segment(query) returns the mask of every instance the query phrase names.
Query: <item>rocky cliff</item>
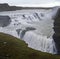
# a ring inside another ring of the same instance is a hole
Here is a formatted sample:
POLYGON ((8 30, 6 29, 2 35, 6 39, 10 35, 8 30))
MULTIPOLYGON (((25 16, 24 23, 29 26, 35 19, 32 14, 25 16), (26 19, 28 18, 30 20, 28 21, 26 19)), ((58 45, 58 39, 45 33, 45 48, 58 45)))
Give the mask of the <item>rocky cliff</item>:
POLYGON ((54 28, 55 34, 54 32, 53 38, 56 44, 58 54, 60 54, 60 8, 59 8, 56 15, 54 20, 55 20, 54 24, 54 28))

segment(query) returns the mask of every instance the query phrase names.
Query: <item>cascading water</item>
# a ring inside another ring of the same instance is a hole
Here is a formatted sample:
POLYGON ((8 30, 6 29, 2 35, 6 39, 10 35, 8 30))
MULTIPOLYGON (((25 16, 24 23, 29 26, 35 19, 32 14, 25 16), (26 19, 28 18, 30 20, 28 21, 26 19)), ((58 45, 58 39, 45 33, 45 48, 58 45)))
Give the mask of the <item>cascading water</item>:
POLYGON ((42 8, 41 10, 37 9, 35 10, 22 10, 12 11, 4 12, 0 12, 0 15, 8 15, 11 19, 12 22, 10 23, 11 24, 5 27, 0 27, 0 32, 3 32, 14 36, 20 38, 25 41, 28 45, 28 47, 32 47, 31 48, 45 52, 52 53, 52 54, 56 54, 57 52, 55 45, 55 43, 52 37, 54 33, 53 26, 54 28, 53 22, 54 24, 53 15, 54 17, 57 11, 57 9, 43 10, 42 8))
POLYGON ((30 31, 26 33, 23 39, 24 39, 25 42, 28 43, 28 47, 35 48, 33 49, 39 50, 43 52, 46 52, 56 54, 56 51, 55 44, 52 38, 48 38, 45 36, 44 36, 37 34, 33 33, 35 32, 30 31))

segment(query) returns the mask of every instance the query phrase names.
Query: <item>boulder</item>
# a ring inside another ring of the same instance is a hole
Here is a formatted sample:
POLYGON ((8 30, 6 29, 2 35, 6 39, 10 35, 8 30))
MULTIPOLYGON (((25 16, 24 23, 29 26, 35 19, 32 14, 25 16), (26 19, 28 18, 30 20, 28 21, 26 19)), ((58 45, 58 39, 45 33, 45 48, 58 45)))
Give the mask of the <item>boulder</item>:
POLYGON ((11 22, 11 20, 9 16, 0 16, 0 27, 4 27, 8 26, 11 22))

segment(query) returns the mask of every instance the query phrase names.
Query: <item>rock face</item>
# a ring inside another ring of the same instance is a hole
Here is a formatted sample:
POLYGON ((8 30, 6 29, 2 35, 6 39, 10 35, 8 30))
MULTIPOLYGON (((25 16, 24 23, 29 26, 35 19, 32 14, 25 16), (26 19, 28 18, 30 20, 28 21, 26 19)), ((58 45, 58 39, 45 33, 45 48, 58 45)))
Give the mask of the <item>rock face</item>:
POLYGON ((22 29, 18 29, 16 30, 19 37, 19 34, 21 39, 22 39, 27 31, 31 31, 36 30, 35 28, 31 27, 26 27, 23 31, 22 29), (20 35, 20 33, 21 33, 21 34, 20 35))
POLYGON ((54 28, 55 34, 53 36, 54 41, 55 41, 58 54, 60 54, 60 8, 59 8, 55 17, 54 28))
POLYGON ((0 27, 5 27, 9 25, 11 21, 9 16, 0 16, 0 27))

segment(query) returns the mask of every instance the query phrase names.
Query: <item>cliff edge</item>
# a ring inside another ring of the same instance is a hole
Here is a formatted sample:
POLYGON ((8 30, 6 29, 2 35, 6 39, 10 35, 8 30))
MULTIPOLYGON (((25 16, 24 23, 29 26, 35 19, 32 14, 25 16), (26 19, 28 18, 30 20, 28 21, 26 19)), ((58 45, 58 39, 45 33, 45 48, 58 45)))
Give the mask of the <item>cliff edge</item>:
POLYGON ((55 32, 53 36, 54 41, 55 41, 58 54, 60 54, 60 8, 59 8, 55 17, 54 22, 55 20, 54 25, 54 30, 55 32))

